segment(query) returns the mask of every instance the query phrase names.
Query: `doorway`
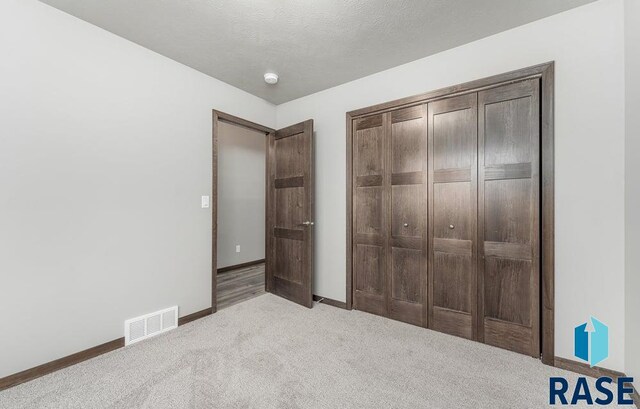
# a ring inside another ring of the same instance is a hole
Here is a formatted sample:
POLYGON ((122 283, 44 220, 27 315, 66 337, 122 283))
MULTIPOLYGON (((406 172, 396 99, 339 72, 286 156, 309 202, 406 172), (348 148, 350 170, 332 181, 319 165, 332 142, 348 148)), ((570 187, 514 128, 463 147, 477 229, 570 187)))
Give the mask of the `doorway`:
POLYGON ((268 139, 264 132, 228 122, 218 122, 218 180, 217 213, 218 238, 217 245, 217 297, 218 309, 222 309, 258 296, 265 293, 265 245, 266 229, 265 219, 266 197, 266 155, 268 139))
POLYGON ((212 189, 212 312, 257 296, 269 292, 310 308, 312 306, 314 201, 313 148, 313 121, 309 120, 279 130, 275 130, 219 111, 213 110, 212 189))

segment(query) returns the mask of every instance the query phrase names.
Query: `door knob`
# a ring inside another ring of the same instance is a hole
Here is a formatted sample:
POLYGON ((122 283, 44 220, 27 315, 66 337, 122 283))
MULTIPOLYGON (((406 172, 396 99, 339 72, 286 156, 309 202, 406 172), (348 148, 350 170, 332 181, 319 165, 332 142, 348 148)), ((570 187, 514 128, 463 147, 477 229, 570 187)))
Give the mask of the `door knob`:
POLYGON ((306 221, 300 224, 303 224, 301 225, 309 226, 313 226, 314 224, 315 223, 310 221, 306 221))
POLYGON ((450 229, 454 229, 454 225, 452 224, 450 224, 449 227, 450 229))
POLYGON ((404 223, 403 225, 404 227, 408 227, 410 225, 408 223, 404 223))

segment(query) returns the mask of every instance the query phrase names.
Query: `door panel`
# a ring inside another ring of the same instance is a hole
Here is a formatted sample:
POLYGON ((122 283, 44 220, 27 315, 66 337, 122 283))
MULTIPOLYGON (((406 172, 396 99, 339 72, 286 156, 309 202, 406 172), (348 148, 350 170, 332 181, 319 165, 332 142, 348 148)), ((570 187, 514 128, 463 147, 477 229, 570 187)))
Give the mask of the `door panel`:
POLYGON ((429 266, 429 327, 436 330, 472 339, 477 337, 476 313, 477 291, 476 261, 477 249, 476 243, 477 195, 477 94, 469 94, 433 102, 428 105, 429 121, 428 147, 429 155, 429 237, 430 243, 429 266))
POLYGON ((391 193, 392 221, 392 226, 391 231, 392 237, 413 237, 421 239, 424 226, 424 187, 421 183, 414 185, 393 185, 391 193))
POLYGON ((384 151, 385 139, 382 114, 354 121, 353 127, 354 142, 353 153, 353 207, 354 235, 353 240, 354 308, 381 315, 387 315, 386 295, 387 291, 385 237, 388 228, 385 217, 387 205, 384 188, 384 172, 385 168, 384 151))
MULTIPOLYGON (((485 105, 485 128, 492 131, 485 134, 485 151, 484 166, 525 163, 530 162, 531 156, 530 131, 531 133, 529 118, 531 101, 528 96, 519 96, 512 99, 505 99, 485 105)), ((507 90, 503 89, 491 90, 490 93, 495 94, 504 93, 506 98, 510 98, 507 90)), ((487 97, 487 92, 482 94, 487 97)), ((496 95, 497 99, 501 97, 496 95)))
POLYGON ((356 193, 357 197, 355 209, 356 230, 355 231, 357 235, 382 235, 384 226, 383 211, 382 212, 383 202, 383 190, 381 186, 359 186, 356 193))
POLYGON ((389 304, 389 317, 417 325, 425 325, 426 315, 425 307, 426 283, 426 196, 425 184, 427 167, 426 162, 426 107, 422 105, 393 111, 385 117, 390 137, 389 146, 390 151, 389 158, 391 165, 386 175, 390 184, 389 189, 391 210, 391 230, 388 250, 391 255, 387 265, 388 277, 388 284, 392 291, 388 294, 389 304))
POLYGON ((304 251, 303 241, 289 237, 285 238, 276 236, 275 240, 276 254, 276 267, 274 271, 274 276, 278 278, 298 284, 302 284, 303 263, 304 251))
POLYGON ((267 210, 268 214, 268 232, 266 278, 268 291, 310 308, 312 304, 313 258, 313 220, 314 216, 313 205, 314 184, 313 169, 313 121, 309 120, 275 132, 269 138, 268 181, 267 210))
POLYGON ((383 297, 385 286, 385 278, 383 261, 384 259, 381 246, 369 245, 357 245, 355 253, 356 263, 356 279, 355 286, 356 290, 383 297))
POLYGON ((377 175, 381 177, 383 170, 383 140, 382 125, 381 120, 379 123, 363 120, 355 135, 356 145, 357 143, 356 152, 358 155, 358 160, 355 164, 356 175, 361 176, 377 175), (363 128, 368 125, 373 126, 370 128, 363 128))
POLYGON ((276 174, 276 179, 284 179, 294 177, 303 177, 305 166, 304 159, 305 150, 308 140, 304 133, 295 134, 288 136, 283 136, 277 133, 275 138, 276 174))
POLYGON ((434 305, 448 310, 464 312, 470 314, 472 311, 472 306, 470 302, 472 289, 470 285, 471 280, 470 273, 473 269, 471 257, 467 255, 454 254, 437 250, 434 255, 433 266, 434 264, 434 287, 440 291, 434 291, 434 305))
POLYGON ((469 182, 453 182, 451 183, 434 183, 434 187, 433 204, 434 208, 433 223, 434 237, 445 239, 470 240, 476 233, 471 231, 475 216, 468 210, 474 206, 471 199, 473 195, 469 186, 469 182))
POLYGON ((413 172, 420 172, 424 170, 425 150, 426 147, 424 141, 425 136, 423 115, 421 106, 407 109, 412 113, 412 115, 392 113, 392 124, 391 128, 392 148, 392 173, 397 174, 413 172))
POLYGON ((463 170, 470 169, 475 166, 474 151, 476 150, 475 139, 469 136, 470 123, 474 122, 476 117, 472 108, 465 105, 470 105, 472 96, 465 96, 458 99, 450 102, 440 102, 432 103, 433 109, 439 109, 432 118, 434 131, 437 130, 433 136, 433 148, 434 152, 433 161, 433 165, 434 169, 440 171, 450 169, 463 170), (456 106, 454 101, 463 101, 461 106, 456 106), (446 110, 441 112, 442 108, 446 110))
POLYGON ((485 275, 485 316, 530 327, 531 321, 530 310, 531 294, 528 276, 520 272, 531 270, 531 261, 499 257, 487 257, 485 264, 486 268, 485 275))
POLYGON ((417 303, 421 303, 420 279, 422 268, 422 254, 421 250, 417 250, 400 248, 394 248, 392 254, 392 298, 396 300, 417 303))
POLYGON ((478 94, 479 102, 479 204, 478 233, 480 261, 479 265, 479 287, 478 291, 480 315, 478 321, 480 339, 489 344, 539 357, 539 198, 539 80, 534 79, 483 91, 478 94))
POLYGON ((291 187, 287 188, 275 188, 276 196, 276 226, 279 228, 298 229, 301 220, 304 220, 304 187, 291 187))
POLYGON ((530 222, 531 214, 531 206, 522 205, 531 203, 531 179, 502 179, 500 180, 485 180, 484 187, 484 194, 485 204, 490 202, 491 206, 485 206, 484 216, 485 226, 485 241, 504 243, 511 243, 530 244, 532 227, 530 222))

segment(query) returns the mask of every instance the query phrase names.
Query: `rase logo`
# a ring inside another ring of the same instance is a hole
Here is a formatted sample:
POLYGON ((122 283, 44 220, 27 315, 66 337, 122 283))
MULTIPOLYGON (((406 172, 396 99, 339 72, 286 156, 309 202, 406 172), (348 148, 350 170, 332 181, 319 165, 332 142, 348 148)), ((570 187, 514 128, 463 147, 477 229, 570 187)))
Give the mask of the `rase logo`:
MULTIPOLYGON (((610 389, 614 381, 611 377, 601 377, 596 380, 595 387, 597 394, 595 400, 592 394, 587 381, 585 377, 579 377, 572 393, 568 393, 570 385, 565 377, 550 377, 550 404, 575 405, 581 402, 591 405, 595 403, 599 405, 608 405, 614 402, 614 392, 610 389)), ((592 368, 609 357, 609 335, 607 325, 591 316, 590 321, 574 327, 574 356, 588 363, 592 368)), ((634 378, 620 377, 617 380, 617 392, 616 396, 618 405, 633 405, 633 401, 624 396, 633 392, 633 388, 624 386, 632 384, 634 378)))
POLYGON ((582 324, 574 328, 574 355, 578 358, 589 363, 591 368, 608 358, 609 348, 608 326, 593 317, 590 320, 592 327, 588 328, 588 322, 582 324))

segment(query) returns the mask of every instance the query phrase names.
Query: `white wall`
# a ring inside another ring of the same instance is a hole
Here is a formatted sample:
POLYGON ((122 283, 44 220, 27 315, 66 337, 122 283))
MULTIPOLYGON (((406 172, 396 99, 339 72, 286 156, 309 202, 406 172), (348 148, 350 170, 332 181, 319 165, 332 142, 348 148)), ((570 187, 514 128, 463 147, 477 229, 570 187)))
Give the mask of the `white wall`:
POLYGON ((220 121, 219 126, 218 153, 218 225, 217 264, 220 268, 265 258, 265 225, 266 157, 267 139, 264 133, 220 121), (241 253, 236 253, 236 245, 240 245, 241 253))
POLYGON ((625 0, 625 42, 626 74, 625 78, 626 98, 625 192, 626 256, 626 313, 626 356, 625 368, 627 375, 634 377, 636 389, 640 389, 640 336, 640 203, 640 50, 640 0, 625 0))
POLYGON ((345 161, 345 112, 379 103, 554 60, 556 66, 556 356, 573 358, 573 328, 593 315, 610 326, 611 353, 605 367, 624 370, 624 63, 623 0, 602 0, 597 2, 321 92, 277 106, 277 126, 281 127, 313 117, 316 133, 316 256, 314 294, 345 301, 345 161))
POLYGON ((126 318, 178 304, 183 315, 210 307, 211 263, 211 212, 200 208, 200 196, 211 194, 211 109, 216 108, 268 126, 275 126, 275 106, 34 0, 1 0, 0 9, 0 310, 4 313, 0 326, 0 377, 124 336, 123 323, 126 318))

